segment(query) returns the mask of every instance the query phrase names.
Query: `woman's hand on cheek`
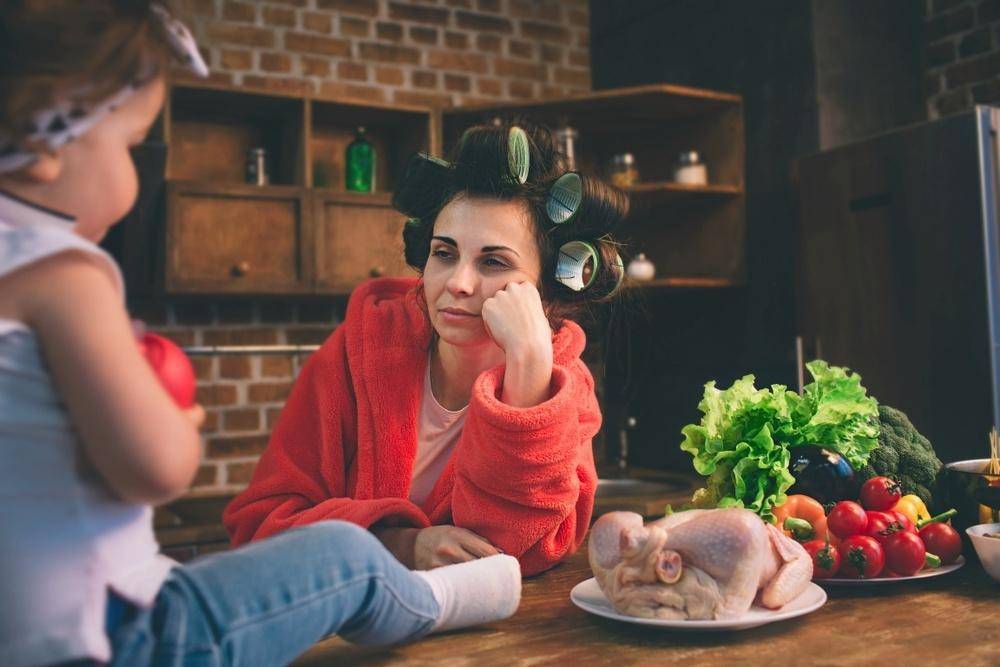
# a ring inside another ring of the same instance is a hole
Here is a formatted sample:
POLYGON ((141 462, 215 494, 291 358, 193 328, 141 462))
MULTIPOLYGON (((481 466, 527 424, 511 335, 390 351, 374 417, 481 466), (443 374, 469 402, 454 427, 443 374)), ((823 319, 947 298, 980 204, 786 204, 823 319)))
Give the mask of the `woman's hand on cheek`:
POLYGON ((488 332, 496 343, 505 352, 505 370, 501 400, 506 404, 516 407, 528 407, 537 405, 548 399, 553 363, 552 334, 537 288, 532 283, 512 283, 484 302, 482 312, 483 320, 488 332))
POLYGON ((502 349, 508 357, 515 356, 522 358, 543 361, 552 356, 551 331, 537 288, 529 282, 509 284, 484 302, 482 308, 482 317, 487 331, 496 344, 502 349))
POLYGON ((414 546, 414 569, 427 570, 442 566, 474 560, 501 553, 495 547, 482 537, 466 529, 453 526, 433 526, 418 530, 414 546))

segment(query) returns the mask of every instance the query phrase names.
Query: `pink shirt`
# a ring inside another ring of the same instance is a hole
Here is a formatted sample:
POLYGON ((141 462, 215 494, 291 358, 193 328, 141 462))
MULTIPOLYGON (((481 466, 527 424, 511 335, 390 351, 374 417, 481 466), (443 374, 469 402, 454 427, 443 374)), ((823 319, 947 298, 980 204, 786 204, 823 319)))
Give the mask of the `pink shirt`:
POLYGON ((413 468, 409 499, 417 505, 421 505, 433 489, 461 435, 467 411, 468 405, 456 411, 449 410, 440 405, 433 394, 430 378, 430 362, 428 362, 420 408, 420 417, 418 427, 418 446, 413 468))

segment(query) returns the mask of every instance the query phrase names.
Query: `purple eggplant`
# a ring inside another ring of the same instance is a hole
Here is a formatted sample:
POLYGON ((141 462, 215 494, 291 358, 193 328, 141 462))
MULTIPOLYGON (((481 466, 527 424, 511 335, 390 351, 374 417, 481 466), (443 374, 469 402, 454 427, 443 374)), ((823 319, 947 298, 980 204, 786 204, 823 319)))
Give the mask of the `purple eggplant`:
POLYGON ((816 445, 804 445, 790 448, 790 458, 789 471, 796 481, 786 494, 803 494, 811 497, 823 504, 833 503, 842 500, 856 500, 860 489, 860 481, 851 465, 843 456, 832 450, 816 445))

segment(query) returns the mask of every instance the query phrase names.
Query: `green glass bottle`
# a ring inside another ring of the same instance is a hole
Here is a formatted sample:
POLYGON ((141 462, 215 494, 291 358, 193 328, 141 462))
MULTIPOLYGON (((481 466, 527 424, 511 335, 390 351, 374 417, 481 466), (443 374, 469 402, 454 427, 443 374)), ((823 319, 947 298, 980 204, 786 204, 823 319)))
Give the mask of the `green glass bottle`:
POLYGON ((345 173, 347 190, 359 192, 373 192, 375 188, 375 166, 376 157, 373 145, 365 138, 365 127, 358 127, 355 133, 355 139, 348 146, 346 150, 346 164, 345 173))

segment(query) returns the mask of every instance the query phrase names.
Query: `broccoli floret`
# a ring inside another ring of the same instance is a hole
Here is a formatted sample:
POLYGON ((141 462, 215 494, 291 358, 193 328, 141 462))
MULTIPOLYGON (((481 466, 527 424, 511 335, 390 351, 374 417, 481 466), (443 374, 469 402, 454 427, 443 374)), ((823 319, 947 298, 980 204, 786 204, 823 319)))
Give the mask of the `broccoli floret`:
POLYGON ((904 413, 889 406, 879 404, 880 430, 879 445, 872 451, 867 465, 861 470, 859 475, 862 481, 881 475, 890 477, 899 482, 904 493, 913 493, 919 496, 929 508, 935 509, 938 491, 938 481, 943 465, 937 457, 929 440, 920 434, 904 413))

